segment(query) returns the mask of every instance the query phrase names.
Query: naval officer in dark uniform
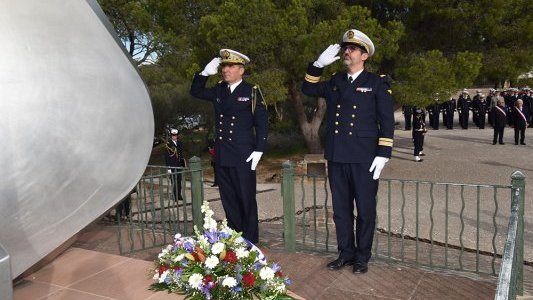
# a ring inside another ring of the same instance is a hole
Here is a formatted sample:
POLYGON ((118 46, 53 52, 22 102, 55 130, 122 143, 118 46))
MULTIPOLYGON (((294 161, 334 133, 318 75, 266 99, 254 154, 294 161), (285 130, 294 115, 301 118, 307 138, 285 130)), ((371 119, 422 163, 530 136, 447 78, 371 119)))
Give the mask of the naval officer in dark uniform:
POLYGON ((190 92, 193 97, 213 102, 216 120, 215 141, 215 162, 218 186, 223 206, 229 226, 236 231, 243 232, 243 237, 254 243, 258 243, 258 214, 256 196, 256 167, 264 151, 267 139, 268 123, 267 111, 262 94, 258 87, 242 80, 245 71, 244 67, 250 60, 246 55, 230 49, 221 49, 219 57, 213 59, 202 72, 196 74, 192 83, 190 92), (209 75, 216 75, 221 63, 223 80, 209 88, 205 87, 209 75))
POLYGON ((182 176, 183 170, 186 166, 186 162, 184 158, 183 151, 183 144, 179 138, 177 129, 171 129, 170 131, 171 137, 167 141, 165 149, 165 160, 166 164, 169 168, 168 173, 170 177, 173 188, 172 189, 174 197, 174 201, 183 200, 182 187, 182 176))
POLYGON ((309 65, 302 90, 306 95, 325 98, 327 105, 327 120, 325 150, 325 157, 328 162, 328 175, 331 189, 339 257, 326 265, 330 269, 336 270, 348 265, 353 265, 353 273, 365 273, 368 269, 368 262, 371 256, 371 250, 376 221, 376 196, 380 173, 391 156, 394 128, 393 105, 389 80, 365 70, 365 61, 374 54, 374 45, 367 35, 358 30, 352 29, 344 33, 342 45, 335 44, 328 47, 317 60, 309 65), (347 72, 337 73, 326 81, 319 81, 325 67, 342 57, 347 72), (356 231, 354 236, 354 202, 357 209, 356 231))

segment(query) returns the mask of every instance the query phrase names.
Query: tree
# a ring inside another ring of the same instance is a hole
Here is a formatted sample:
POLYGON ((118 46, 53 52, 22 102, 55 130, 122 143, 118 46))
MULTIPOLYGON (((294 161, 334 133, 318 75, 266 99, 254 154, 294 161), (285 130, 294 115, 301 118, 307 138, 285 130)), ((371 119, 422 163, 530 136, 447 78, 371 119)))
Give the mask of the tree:
POLYGON ((481 66, 481 55, 467 52, 458 53, 454 58, 450 60, 444 57, 443 53, 438 50, 433 50, 421 55, 413 54, 401 61, 395 75, 400 79, 396 81, 393 87, 395 98, 399 104, 407 104, 421 107, 425 107, 436 100, 440 102, 446 101, 460 88, 470 85, 477 76, 481 66))

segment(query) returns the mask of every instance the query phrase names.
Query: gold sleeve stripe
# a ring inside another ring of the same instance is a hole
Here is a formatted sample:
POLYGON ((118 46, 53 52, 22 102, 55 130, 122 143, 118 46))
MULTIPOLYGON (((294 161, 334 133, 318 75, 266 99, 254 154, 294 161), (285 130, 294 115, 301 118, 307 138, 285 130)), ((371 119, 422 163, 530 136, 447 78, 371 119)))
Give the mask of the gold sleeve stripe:
POLYGON ((307 81, 312 83, 316 83, 320 81, 320 77, 314 76, 312 76, 308 74, 306 74, 305 79, 307 81))
POLYGON ((391 142, 387 142, 379 141, 378 145, 380 146, 384 146, 391 147, 393 146, 393 143, 391 142))
POLYGON ((387 90, 389 94, 392 94, 392 90, 388 89, 390 90, 387 90))
POLYGON ((379 138, 379 141, 382 142, 391 142, 392 144, 393 140, 394 139, 386 138, 379 138))

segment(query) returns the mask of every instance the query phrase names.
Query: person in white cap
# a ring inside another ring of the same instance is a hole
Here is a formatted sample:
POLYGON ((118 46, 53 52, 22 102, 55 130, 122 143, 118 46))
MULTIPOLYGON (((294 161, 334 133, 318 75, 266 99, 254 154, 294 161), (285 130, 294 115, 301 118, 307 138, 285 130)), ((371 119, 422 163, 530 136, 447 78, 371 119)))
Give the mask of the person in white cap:
POLYGON ((258 216, 256 196, 256 167, 261 158, 266 146, 268 127, 268 118, 265 102, 259 87, 243 81, 245 65, 251 61, 246 55, 230 49, 220 49, 220 56, 213 59, 207 64, 202 72, 195 74, 190 91, 192 96, 212 102, 214 106, 216 123, 215 134, 215 161, 217 181, 222 202, 230 228, 243 233, 243 237, 254 243, 258 243, 258 216), (223 80, 210 88, 205 87, 208 76, 217 74, 220 63, 223 80))
POLYGON ((365 70, 365 63, 375 52, 374 44, 367 35, 358 30, 350 29, 344 34, 341 45, 337 44, 331 45, 312 63, 308 67, 302 89, 303 93, 310 96, 326 98, 327 107, 327 120, 325 150, 325 157, 328 162, 328 174, 332 196, 339 257, 326 266, 330 269, 336 270, 348 265, 353 265, 353 273, 367 273, 375 227, 376 211, 376 197, 380 173, 391 156, 394 130, 393 103, 389 79, 385 76, 381 77, 365 70), (331 64, 341 58, 347 71, 335 74, 327 81, 319 81, 324 67, 331 64), (357 211, 356 231, 354 236, 354 200, 357 211))

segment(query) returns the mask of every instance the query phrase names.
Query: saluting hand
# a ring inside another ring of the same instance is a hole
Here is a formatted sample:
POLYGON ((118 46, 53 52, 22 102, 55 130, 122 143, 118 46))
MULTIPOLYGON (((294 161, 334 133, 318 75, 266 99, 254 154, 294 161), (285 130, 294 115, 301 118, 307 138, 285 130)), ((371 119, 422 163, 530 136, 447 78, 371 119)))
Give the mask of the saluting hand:
POLYGON ((322 68, 328 65, 329 65, 339 59, 340 59, 340 56, 337 56, 341 48, 339 44, 332 44, 325 50, 323 52, 319 57, 313 64, 313 65, 317 67, 322 68))
POLYGON ((217 58, 214 58, 206 65, 204 69, 199 75, 208 76, 217 74, 219 65, 220 65, 221 59, 220 57, 215 57, 217 58))

